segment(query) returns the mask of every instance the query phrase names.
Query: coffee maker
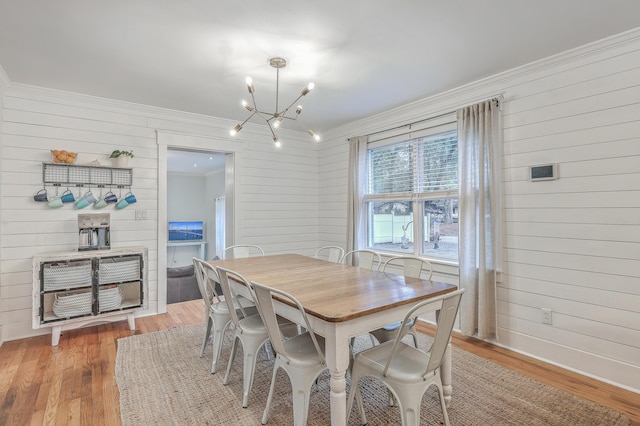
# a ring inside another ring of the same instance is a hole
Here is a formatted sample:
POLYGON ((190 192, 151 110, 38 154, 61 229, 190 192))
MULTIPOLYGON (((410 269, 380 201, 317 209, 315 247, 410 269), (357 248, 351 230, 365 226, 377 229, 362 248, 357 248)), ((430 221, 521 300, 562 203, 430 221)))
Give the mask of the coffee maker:
POLYGON ((100 214, 79 214, 78 217, 79 239, 79 251, 92 250, 103 250, 110 249, 110 213, 102 213, 100 214))

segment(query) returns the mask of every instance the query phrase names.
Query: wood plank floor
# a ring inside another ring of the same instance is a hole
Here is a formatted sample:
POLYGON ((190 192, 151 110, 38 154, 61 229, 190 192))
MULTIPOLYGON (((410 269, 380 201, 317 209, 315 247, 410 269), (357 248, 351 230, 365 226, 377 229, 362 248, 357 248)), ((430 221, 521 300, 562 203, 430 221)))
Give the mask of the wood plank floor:
MULTIPOLYGON (((198 300, 169 305, 167 314, 135 319, 137 330, 130 332, 126 321, 102 325, 64 332, 57 347, 50 347, 50 335, 7 342, 0 347, 0 425, 120 425, 120 418, 118 396, 114 373, 117 338, 203 322, 203 303, 198 300)), ((640 395, 617 388, 474 339, 454 335, 453 343, 464 349, 547 384, 627 414, 631 418, 633 426, 640 426, 640 395)), ((423 332, 431 333, 431 327, 421 326, 423 332)))

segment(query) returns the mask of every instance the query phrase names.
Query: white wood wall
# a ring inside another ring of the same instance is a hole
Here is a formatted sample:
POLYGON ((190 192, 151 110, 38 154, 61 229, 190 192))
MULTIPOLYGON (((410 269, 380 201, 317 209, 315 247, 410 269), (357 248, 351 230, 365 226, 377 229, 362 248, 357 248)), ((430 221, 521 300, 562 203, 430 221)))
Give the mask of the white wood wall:
MULTIPOLYGON (((348 137, 366 134, 436 115, 499 94, 504 94, 504 276, 498 290, 499 344, 636 391, 640 393, 640 29, 464 86, 443 94, 335 130, 322 145, 319 159, 321 174, 321 235, 327 237, 325 243, 345 244, 348 137), (534 183, 527 180, 528 166, 557 162, 560 179, 534 183), (552 309, 552 325, 542 324, 541 308, 552 309)), ((434 276, 442 273, 443 265, 436 265, 434 276)))
MULTIPOLYGON (((0 213, 3 205, 2 198, 3 191, 2 186, 3 179, 2 174, 3 167, 2 162, 3 143, 4 107, 4 95, 5 89, 9 84, 9 80, 1 66, 0 69, 0 213)), ((0 313, 3 311, 3 298, 4 300, 2 282, 0 279, 0 313)), ((0 314, 0 345, 4 342, 3 333, 3 322, 0 314)), ((2 263, 0 260, 0 277, 2 272, 2 263)), ((1 231, 0 233, 0 246, 1 244, 1 231)), ((0 222, 1 220, 1 213, 0 215, 0 222)))
MULTIPOLYGON (((107 158, 113 149, 133 149, 135 157, 130 164, 134 169, 132 189, 138 200, 136 204, 120 211, 110 207, 102 211, 111 213, 112 247, 144 245, 149 249, 149 314, 164 308, 166 277, 160 276, 166 266, 166 247, 158 254, 158 232, 166 232, 166 223, 158 224, 158 195, 167 188, 159 186, 159 151, 168 145, 158 146, 156 131, 172 132, 173 145, 204 150, 210 147, 214 150, 222 144, 227 152, 237 151, 242 162, 242 174, 236 177, 236 241, 260 244, 268 253, 293 251, 312 255, 317 245, 317 181, 317 147, 301 132, 282 130, 283 148, 277 151, 263 127, 249 125, 236 139, 231 140, 227 133, 234 123, 218 119, 9 83, 4 95, 0 200, 0 322, 2 342, 45 332, 31 330, 32 258, 37 252, 77 250, 77 209, 70 205, 52 211, 45 203, 35 203, 31 197, 42 187, 42 161, 50 161, 50 149, 65 149, 78 152, 78 165, 96 159, 109 165, 107 158), (149 220, 135 220, 135 210, 147 210, 149 220)), ((92 212, 90 207, 80 212, 92 212)))

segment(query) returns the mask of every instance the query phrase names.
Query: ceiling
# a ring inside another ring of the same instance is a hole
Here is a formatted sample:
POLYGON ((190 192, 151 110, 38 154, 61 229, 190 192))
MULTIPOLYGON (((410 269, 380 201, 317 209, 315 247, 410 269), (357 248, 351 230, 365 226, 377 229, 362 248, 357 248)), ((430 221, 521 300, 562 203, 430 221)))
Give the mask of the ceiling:
POLYGON ((221 154, 175 149, 169 149, 167 152, 167 172, 174 173, 197 175, 205 175, 211 172, 223 169, 225 164, 225 154, 221 154))
POLYGON ((102 1, 80 0, 0 0, 0 63, 10 81, 242 121, 249 115, 240 105, 240 99, 249 97, 243 78, 253 76, 258 104, 266 110, 275 104, 275 69, 269 66, 269 57, 281 56, 288 60, 288 66, 280 71, 280 104, 290 103, 310 80, 317 86, 304 100, 304 110, 299 122, 321 132, 432 95, 490 75, 640 26, 640 0, 545 0, 531 1, 407 0, 396 2, 377 0, 270 1, 246 0, 124 0, 102 1))

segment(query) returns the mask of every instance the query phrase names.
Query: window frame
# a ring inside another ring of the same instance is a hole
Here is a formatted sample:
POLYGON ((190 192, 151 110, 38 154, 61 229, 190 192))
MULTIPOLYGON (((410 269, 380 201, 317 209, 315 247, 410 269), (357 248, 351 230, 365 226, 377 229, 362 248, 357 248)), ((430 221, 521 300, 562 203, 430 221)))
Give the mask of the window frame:
MULTIPOLYGON (((418 130, 375 140, 367 142, 365 165, 365 193, 361 196, 362 210, 362 219, 365 231, 364 240, 360 242, 360 247, 394 255, 410 254, 431 259, 437 262, 458 265, 459 261, 459 249, 455 259, 444 257, 438 257, 425 253, 424 230, 424 206, 426 201, 435 200, 455 199, 459 201, 460 182, 458 181, 456 189, 425 192, 414 192, 422 175, 422 167, 418 165, 417 169, 413 171, 414 187, 411 192, 372 194, 368 193, 371 187, 370 176, 370 150, 409 141, 414 145, 413 152, 419 152, 419 139, 455 131, 457 136, 457 124, 454 120, 429 126, 418 130), (412 211, 413 230, 412 234, 413 242, 413 253, 404 251, 382 250, 373 243, 373 232, 371 218, 371 209, 374 202, 392 202, 411 203, 412 211)), ((415 160, 418 164, 422 157, 415 160)), ((458 245, 459 243, 459 231, 458 233, 458 245)))

